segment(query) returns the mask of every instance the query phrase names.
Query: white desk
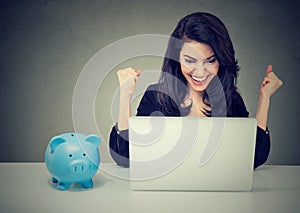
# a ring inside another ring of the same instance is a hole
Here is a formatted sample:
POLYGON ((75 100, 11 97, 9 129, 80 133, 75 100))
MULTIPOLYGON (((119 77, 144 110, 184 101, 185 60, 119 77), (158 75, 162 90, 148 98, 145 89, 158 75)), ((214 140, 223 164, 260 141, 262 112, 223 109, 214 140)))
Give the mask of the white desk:
MULTIPOLYGON (((12 212, 32 213, 39 212, 62 212, 71 213, 96 212, 100 213, 115 212, 149 212, 153 213, 162 212, 181 212, 185 213, 192 212, 253 212, 257 213, 262 212, 283 213, 296 212, 300 213, 300 167, 296 166, 263 166, 254 172, 254 189, 250 192, 162 192, 130 191, 129 185, 129 181, 116 178, 101 171, 95 175, 93 179, 95 187, 87 190, 83 189, 78 185, 73 186, 67 191, 59 191, 54 188, 51 182, 51 178, 46 168, 44 163, 0 163, 0 212, 12 212)), ((113 164, 102 164, 107 168, 111 168, 116 172, 125 173, 129 171, 125 169, 115 168, 113 164)))

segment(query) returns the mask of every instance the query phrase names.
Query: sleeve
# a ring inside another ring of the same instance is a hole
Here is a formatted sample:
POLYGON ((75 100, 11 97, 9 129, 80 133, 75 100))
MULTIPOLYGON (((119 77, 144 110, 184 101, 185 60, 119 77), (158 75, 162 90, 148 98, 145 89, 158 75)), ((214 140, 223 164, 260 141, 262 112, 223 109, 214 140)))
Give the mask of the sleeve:
MULTIPOLYGON (((260 166, 266 162, 268 158, 270 150, 270 136, 268 127, 266 131, 257 126, 256 144, 255 147, 254 165, 254 169, 260 166)), ((248 117, 249 115, 243 100, 241 96, 237 93, 234 98, 233 109, 233 117, 248 117)))
MULTIPOLYGON (((128 129, 126 130, 119 131, 117 125, 117 124, 114 125, 112 129, 110 135, 109 141, 110 153, 113 159, 119 167, 120 166, 124 167, 126 168, 130 166, 129 161, 129 133, 128 129)), ((141 100, 141 101, 137 110, 137 116, 148 116, 152 115, 157 112, 158 114, 160 108, 157 99, 157 90, 156 90, 154 85, 150 85, 147 89, 144 95, 141 100)))
POLYGON ((271 143, 270 142, 270 136, 268 128, 267 129, 266 131, 265 131, 259 127, 257 127, 256 143, 255 152, 254 164, 254 168, 256 168, 260 166, 266 162, 268 158, 270 150, 271 143))
POLYGON ((110 135, 109 142, 110 152, 111 156, 118 166, 121 166, 127 168, 129 167, 129 149, 128 130, 124 130, 120 131, 118 130, 117 123, 112 129, 110 135))

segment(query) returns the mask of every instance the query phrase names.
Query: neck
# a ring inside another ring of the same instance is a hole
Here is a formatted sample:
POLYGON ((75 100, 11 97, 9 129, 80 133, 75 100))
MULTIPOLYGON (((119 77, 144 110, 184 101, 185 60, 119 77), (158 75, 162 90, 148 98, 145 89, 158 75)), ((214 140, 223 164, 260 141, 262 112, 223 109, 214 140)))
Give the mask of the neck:
POLYGON ((196 91, 192 89, 189 87, 189 94, 190 92, 189 98, 194 99, 192 100, 197 101, 201 100, 201 102, 205 91, 196 91))

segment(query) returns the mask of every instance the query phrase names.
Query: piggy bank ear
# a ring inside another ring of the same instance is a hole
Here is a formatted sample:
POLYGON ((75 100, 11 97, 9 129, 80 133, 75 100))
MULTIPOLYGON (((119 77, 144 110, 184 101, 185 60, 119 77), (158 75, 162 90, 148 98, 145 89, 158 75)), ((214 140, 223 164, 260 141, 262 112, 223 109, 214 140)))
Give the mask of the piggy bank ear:
POLYGON ((55 152, 56 148, 61 144, 67 141, 62 138, 58 137, 53 137, 55 138, 52 138, 50 142, 51 154, 55 152))
POLYGON ((99 146, 100 142, 100 138, 96 135, 90 135, 86 137, 85 141, 89 142, 93 144, 97 147, 99 146))

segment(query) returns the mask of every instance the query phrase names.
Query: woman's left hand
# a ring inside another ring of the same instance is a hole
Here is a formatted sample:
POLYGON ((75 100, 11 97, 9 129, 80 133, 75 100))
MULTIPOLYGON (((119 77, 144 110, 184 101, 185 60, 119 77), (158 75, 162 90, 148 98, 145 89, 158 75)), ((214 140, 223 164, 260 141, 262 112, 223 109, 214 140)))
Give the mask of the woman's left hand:
POLYGON ((270 97, 277 91, 279 87, 281 87, 283 83, 275 74, 272 70, 272 66, 270 65, 269 65, 266 70, 266 74, 260 88, 260 92, 257 110, 256 117, 257 121, 257 125, 264 130, 268 129, 267 128, 268 113, 270 101, 270 97))
POLYGON ((268 65, 266 72, 266 74, 260 88, 260 95, 262 95, 264 97, 269 99, 278 89, 280 87, 284 84, 283 83, 275 74, 272 69, 272 65, 268 65))

